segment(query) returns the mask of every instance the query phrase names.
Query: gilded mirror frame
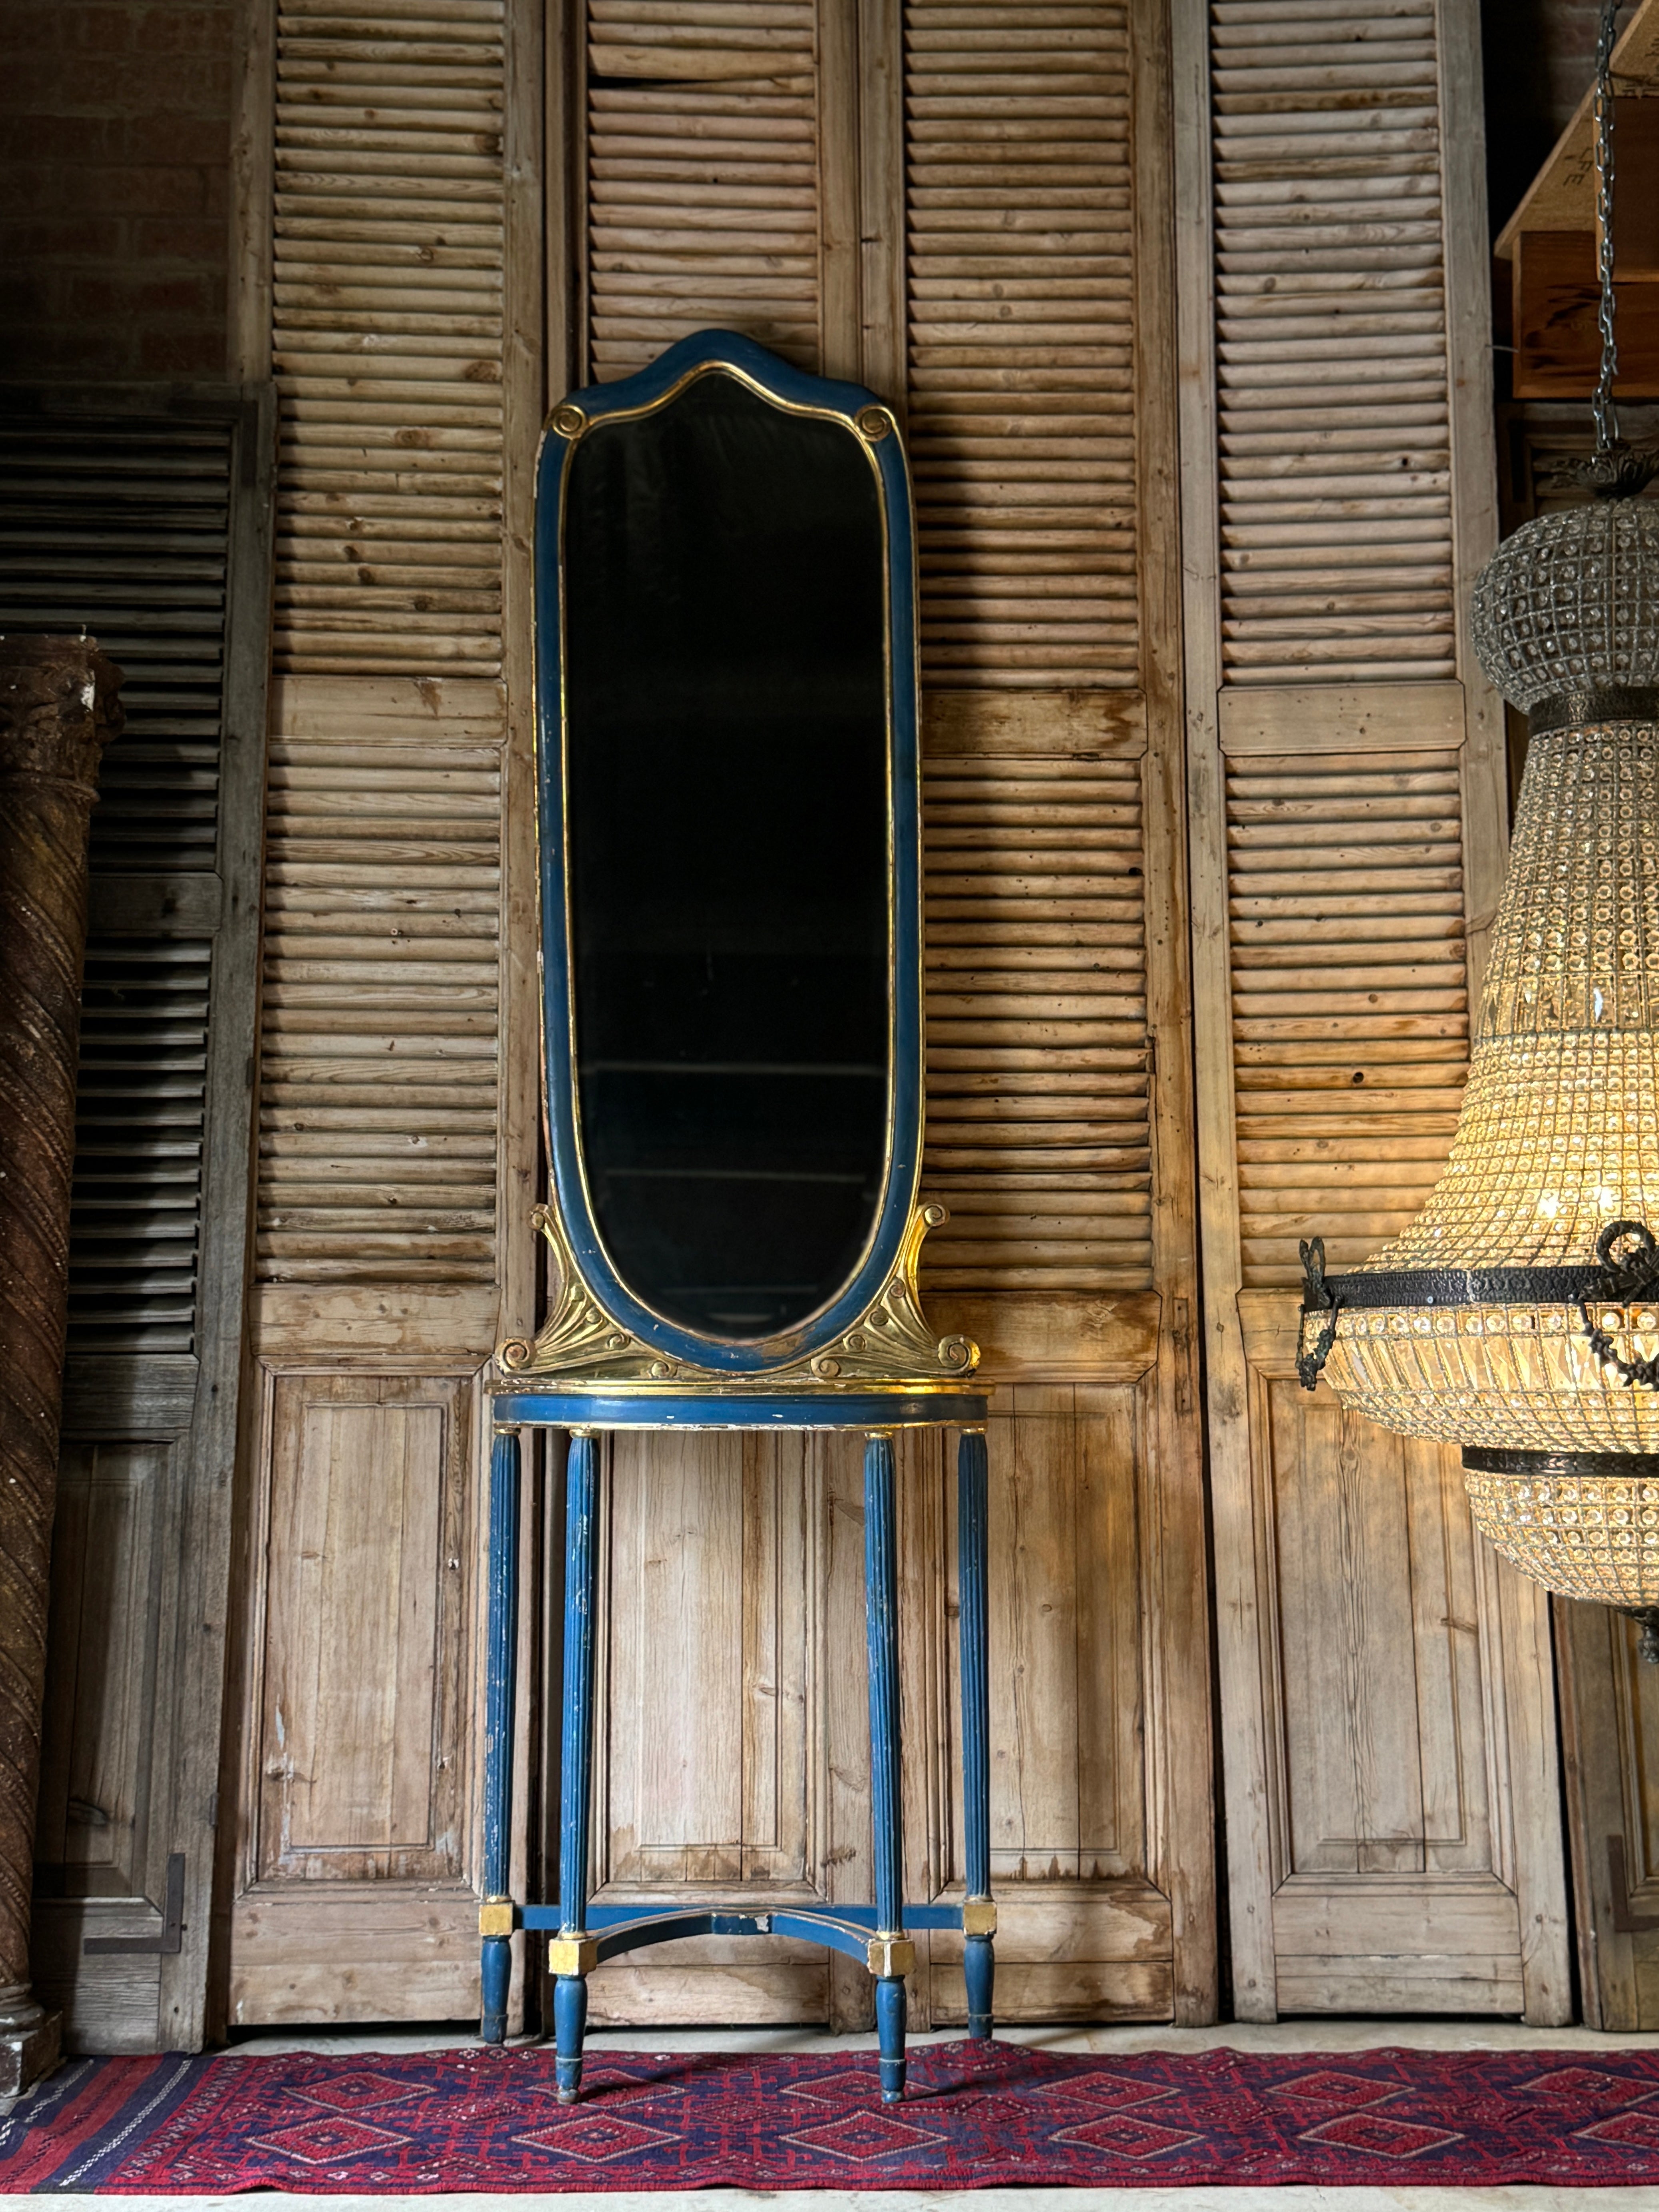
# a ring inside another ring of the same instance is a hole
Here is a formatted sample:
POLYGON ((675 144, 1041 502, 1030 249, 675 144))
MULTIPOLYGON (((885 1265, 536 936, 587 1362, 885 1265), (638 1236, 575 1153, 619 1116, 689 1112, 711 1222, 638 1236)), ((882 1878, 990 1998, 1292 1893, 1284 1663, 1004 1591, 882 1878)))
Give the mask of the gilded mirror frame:
POLYGON ((542 1041, 550 1201, 535 1214, 553 1259, 547 1318, 537 1338, 501 1345, 498 1364, 512 1377, 612 1389, 850 1388, 925 1390, 958 1385, 976 1363, 977 1349, 963 1338, 938 1339, 927 1329, 916 1294, 916 1266, 923 1237, 945 1210, 918 1204, 924 1116, 918 654, 914 507, 903 442, 893 414, 864 386, 813 377, 734 333, 705 331, 681 341, 634 377, 573 392, 549 416, 538 456, 534 556, 536 763, 542 1041), (836 1291, 797 1328, 744 1340, 702 1333, 655 1312, 625 1280, 605 1248, 588 1191, 582 1156, 570 890, 566 616, 566 499, 572 458, 584 441, 669 406, 696 380, 732 376, 775 409, 834 422, 858 444, 872 472, 879 502, 885 572, 888 1088, 884 1178, 862 1255, 836 1291))

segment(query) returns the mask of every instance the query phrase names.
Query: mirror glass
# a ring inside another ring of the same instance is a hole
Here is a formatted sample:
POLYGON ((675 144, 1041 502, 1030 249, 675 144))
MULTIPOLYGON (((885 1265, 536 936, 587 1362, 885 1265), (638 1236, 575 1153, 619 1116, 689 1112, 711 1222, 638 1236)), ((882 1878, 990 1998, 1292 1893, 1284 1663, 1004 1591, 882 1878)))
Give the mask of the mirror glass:
POLYGON ((884 1185, 890 1090, 888 758, 884 532, 877 476, 860 440, 843 423, 787 412, 718 370, 699 375, 654 413, 592 423, 568 458, 562 530, 567 834, 577 1108, 589 1203, 613 1267, 636 1298, 672 1322, 728 1340, 764 1338, 801 1323, 835 1297, 855 1270, 874 1227, 884 1185))

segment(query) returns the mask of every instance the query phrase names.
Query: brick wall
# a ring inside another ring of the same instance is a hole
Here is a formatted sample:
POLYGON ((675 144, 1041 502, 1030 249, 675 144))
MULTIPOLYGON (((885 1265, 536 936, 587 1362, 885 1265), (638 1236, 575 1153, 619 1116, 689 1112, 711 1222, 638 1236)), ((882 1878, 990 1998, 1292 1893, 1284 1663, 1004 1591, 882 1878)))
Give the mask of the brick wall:
POLYGON ((0 375, 21 378, 213 378, 225 374, 229 119, 234 0, 0 0, 4 64, 0 69, 0 375))

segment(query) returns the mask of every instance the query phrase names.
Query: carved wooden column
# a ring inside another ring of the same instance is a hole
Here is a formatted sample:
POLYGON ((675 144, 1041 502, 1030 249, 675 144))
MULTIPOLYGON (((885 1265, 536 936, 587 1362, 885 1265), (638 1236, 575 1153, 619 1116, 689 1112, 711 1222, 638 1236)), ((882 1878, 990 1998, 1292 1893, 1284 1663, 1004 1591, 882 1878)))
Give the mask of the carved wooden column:
POLYGON ((0 636, 0 2110, 57 2060, 59 2024, 34 2001, 29 1978, 30 1898, 46 1657, 48 1582, 67 1316, 67 1264, 80 1007, 86 934, 88 831, 103 747, 120 729, 119 670, 84 638, 0 636))

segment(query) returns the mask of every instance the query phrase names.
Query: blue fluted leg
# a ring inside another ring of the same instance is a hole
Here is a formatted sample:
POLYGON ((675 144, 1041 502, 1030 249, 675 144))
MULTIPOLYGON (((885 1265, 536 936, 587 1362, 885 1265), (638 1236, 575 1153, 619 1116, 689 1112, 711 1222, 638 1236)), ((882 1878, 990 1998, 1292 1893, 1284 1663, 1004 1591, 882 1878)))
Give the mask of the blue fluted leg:
POLYGON ((549 1948, 555 1975, 556 2070, 559 2102, 574 2103, 580 2094, 587 2002, 586 1976, 593 1963, 593 1947, 586 1932, 592 1745, 598 1467, 597 1443, 592 1434, 575 1432, 571 1437, 567 1470, 566 1535, 560 1839, 560 1934, 549 1948))
MULTIPOLYGON (((483 1882, 486 1906, 507 1902, 511 1828, 512 1772, 518 1610, 520 1451, 518 1432, 498 1430, 495 1435, 490 1478, 483 1844, 483 1882)), ((511 1967, 511 1935, 494 1931, 483 1939, 481 1966, 481 2038, 488 2045, 504 2042, 511 1967)))
POLYGON ((990 1909, 989 1843, 988 1447, 984 1431, 963 1430, 958 1443, 958 1527, 959 1623, 963 1778, 964 1906, 964 1968, 969 2037, 987 2040, 992 2035, 994 1916, 990 1909))
POLYGON ((884 2101, 898 2101, 905 2087, 906 1988, 903 1974, 914 1958, 902 1929, 902 1846, 895 1468, 892 1436, 885 1431, 867 1436, 865 1460, 866 1576, 875 1900, 878 1927, 872 1949, 872 1969, 877 1972, 876 2001, 881 2092, 884 2101))

